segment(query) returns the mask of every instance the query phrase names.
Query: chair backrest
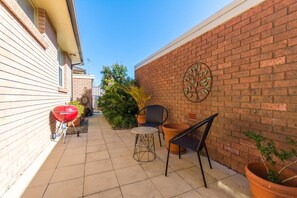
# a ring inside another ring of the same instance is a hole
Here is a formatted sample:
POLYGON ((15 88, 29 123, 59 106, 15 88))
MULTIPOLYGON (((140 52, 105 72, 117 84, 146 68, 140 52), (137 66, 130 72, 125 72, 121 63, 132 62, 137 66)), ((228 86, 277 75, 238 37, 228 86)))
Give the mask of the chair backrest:
POLYGON ((177 135, 169 141, 172 142, 176 141, 174 140, 182 139, 182 138, 191 134, 198 131, 196 130, 201 127, 205 126, 203 131, 202 136, 197 147, 196 151, 198 151, 202 150, 205 144, 205 141, 208 134, 213 121, 216 116, 218 116, 218 113, 216 113, 202 121, 192 126, 183 132, 177 135))
POLYGON ((160 105, 150 105, 145 107, 146 117, 146 123, 157 123, 161 125, 162 124, 166 121, 168 116, 168 112, 166 108, 160 105))
POLYGON ((216 116, 218 116, 218 113, 215 114, 209 117, 203 121, 202 120, 202 125, 200 125, 200 127, 204 125, 206 125, 202 134, 202 136, 200 140, 200 142, 197 148, 197 152, 198 151, 202 150, 205 144, 205 141, 209 132, 213 121, 216 116))

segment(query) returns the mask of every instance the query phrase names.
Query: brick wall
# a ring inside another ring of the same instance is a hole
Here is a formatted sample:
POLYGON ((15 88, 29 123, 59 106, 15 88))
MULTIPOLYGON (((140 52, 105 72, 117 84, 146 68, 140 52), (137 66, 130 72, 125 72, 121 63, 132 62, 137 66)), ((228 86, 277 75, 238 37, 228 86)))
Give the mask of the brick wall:
POLYGON ((83 96, 87 96, 89 99, 89 106, 92 106, 92 87, 93 79, 88 78, 84 78, 76 77, 74 75, 73 82, 73 100, 76 100, 80 101, 82 97, 83 96))
POLYGON ((245 137, 244 132, 250 129, 257 132, 261 132, 269 138, 276 140, 280 146, 284 146, 285 136, 297 137, 297 21, 297 0, 267 0, 261 4, 224 23, 142 67, 136 69, 135 74, 137 80, 147 93, 152 95, 151 104, 161 104, 167 107, 169 111, 169 122, 182 122, 193 123, 219 111, 219 116, 215 121, 207 141, 212 158, 242 173, 244 165, 252 161, 258 160, 258 155, 251 142, 245 137), (206 63, 210 67, 213 77, 213 84, 211 92, 207 98, 200 103, 191 103, 184 96, 182 90, 182 78, 187 68, 197 61, 206 63), (192 117, 197 117, 197 120, 189 119, 189 112, 192 117))

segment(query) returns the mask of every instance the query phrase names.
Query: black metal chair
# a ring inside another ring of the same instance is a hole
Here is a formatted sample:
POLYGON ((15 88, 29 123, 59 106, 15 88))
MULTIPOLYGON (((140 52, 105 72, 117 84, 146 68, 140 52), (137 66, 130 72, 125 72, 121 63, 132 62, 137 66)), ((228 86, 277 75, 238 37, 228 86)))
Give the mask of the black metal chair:
POLYGON ((160 135, 160 128, 161 128, 161 132, 163 135, 163 140, 164 138, 164 133, 162 127, 160 127, 166 121, 168 117, 168 110, 164 107, 160 105, 149 105, 141 109, 137 115, 137 117, 143 112, 145 112, 146 118, 145 123, 139 123, 138 122, 139 126, 143 126, 154 127, 158 128, 158 133, 160 144, 161 148, 162 146, 160 135))
POLYGON ((200 157, 200 152, 204 147, 207 156, 210 168, 212 169, 211 163, 209 157, 205 143, 205 141, 209 132, 210 128, 215 117, 219 115, 217 113, 200 122, 194 125, 188 129, 172 138, 169 142, 168 149, 167 159, 166 163, 165 176, 167 176, 168 164, 169 161, 170 147, 171 144, 175 144, 179 146, 179 160, 181 156, 180 147, 184 147, 190 150, 197 152, 197 154, 204 183, 204 186, 207 188, 203 169, 200 157), (204 126, 205 126, 200 140, 194 135, 197 135, 198 129, 204 126))

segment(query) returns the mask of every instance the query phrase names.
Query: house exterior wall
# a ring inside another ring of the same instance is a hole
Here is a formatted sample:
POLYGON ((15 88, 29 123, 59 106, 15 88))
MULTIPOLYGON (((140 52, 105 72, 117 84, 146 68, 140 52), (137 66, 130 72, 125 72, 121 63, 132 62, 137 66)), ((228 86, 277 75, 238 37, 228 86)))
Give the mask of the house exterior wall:
POLYGON ((25 27, 7 8, 0 0, 0 165, 0 197, 9 188, 28 167, 34 160, 50 143, 50 134, 55 131, 56 123, 50 113, 53 108, 58 105, 62 105, 69 101, 71 96, 71 77, 70 62, 66 54, 64 67, 67 81, 63 88, 58 88, 58 79, 57 36, 44 10, 39 10, 39 30, 41 34, 41 38, 45 41, 46 47, 42 46, 38 40, 32 36, 28 30, 29 27, 25 27))
POLYGON ((73 78, 73 100, 76 100, 81 101, 81 99, 83 96, 87 96, 89 99, 89 106, 92 106, 92 94, 93 78, 89 78, 85 76, 87 75, 75 75, 74 73, 73 78))
POLYGON ((240 172, 244 171, 244 165, 252 161, 259 160, 259 156, 252 142, 247 139, 244 133, 248 130, 261 132, 267 137, 276 141, 279 146, 285 147, 285 136, 297 137, 297 48, 297 4, 295 0, 267 0, 259 5, 246 11, 226 22, 184 44, 168 53, 136 69, 135 73, 136 79, 139 83, 151 97, 150 104, 160 104, 166 106, 169 111, 169 122, 184 122, 192 124, 217 112, 220 114, 213 124, 210 135, 207 140, 208 149, 212 158, 240 172), (182 80, 187 68, 195 62, 204 62, 210 67, 213 77, 213 84, 211 92, 205 100, 199 103, 192 103, 185 98, 182 88, 182 80))

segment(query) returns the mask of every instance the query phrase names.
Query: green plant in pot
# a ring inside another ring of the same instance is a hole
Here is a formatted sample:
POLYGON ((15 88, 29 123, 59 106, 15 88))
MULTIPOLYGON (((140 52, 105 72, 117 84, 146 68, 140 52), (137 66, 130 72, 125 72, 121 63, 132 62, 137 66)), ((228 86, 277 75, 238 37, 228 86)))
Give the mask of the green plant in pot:
MULTIPOLYGON (((74 100, 72 101, 71 101, 67 104, 72 105, 73 105, 77 107, 78 111, 78 116, 77 114, 76 120, 73 121, 75 122, 73 122, 75 126, 80 126, 81 117, 85 116, 84 115, 84 107, 79 101, 75 100, 74 100)), ((70 123, 69 126, 71 126, 70 123)))
POLYGON ((287 149, 277 148, 275 142, 266 138, 261 134, 256 133, 251 131, 246 132, 246 136, 255 142, 255 145, 260 154, 261 160, 262 163, 252 163, 248 164, 245 168, 246 175, 250 183, 251 190, 254 197, 263 197, 267 198, 272 197, 297 197, 297 178, 296 169, 291 169, 297 162, 297 152, 296 150, 297 142, 293 139, 289 137, 286 137, 286 141, 287 149))
MULTIPOLYGON (((133 97, 137 104, 139 111, 144 108, 147 104, 148 100, 152 97, 146 95, 143 88, 135 86, 136 85, 129 85, 125 90, 125 92, 129 94, 133 97)), ((144 123, 145 121, 145 114, 141 115, 138 115, 138 123, 144 123)))

